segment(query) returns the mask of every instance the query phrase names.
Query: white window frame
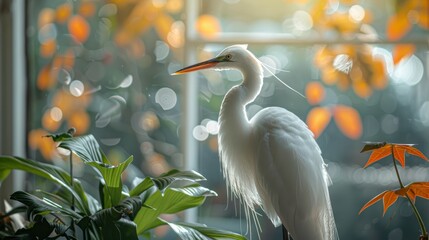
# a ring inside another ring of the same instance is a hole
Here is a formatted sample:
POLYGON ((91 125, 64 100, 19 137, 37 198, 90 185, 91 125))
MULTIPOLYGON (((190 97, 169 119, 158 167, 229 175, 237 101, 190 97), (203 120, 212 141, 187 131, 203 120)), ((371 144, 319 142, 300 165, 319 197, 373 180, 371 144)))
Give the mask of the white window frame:
MULTIPOLYGON (((25 47, 25 4, 24 0, 5 0, 0 3, 0 30, 1 34, 0 39, 1 46, 0 53, 0 104, 1 108, 0 127, 0 155, 12 155, 24 157, 26 154, 26 110, 27 85, 26 72, 25 47)), ((25 174, 20 171, 13 171, 1 185, 0 192, 0 210, 4 212, 4 200, 10 201, 9 197, 14 191, 23 190, 25 174)))

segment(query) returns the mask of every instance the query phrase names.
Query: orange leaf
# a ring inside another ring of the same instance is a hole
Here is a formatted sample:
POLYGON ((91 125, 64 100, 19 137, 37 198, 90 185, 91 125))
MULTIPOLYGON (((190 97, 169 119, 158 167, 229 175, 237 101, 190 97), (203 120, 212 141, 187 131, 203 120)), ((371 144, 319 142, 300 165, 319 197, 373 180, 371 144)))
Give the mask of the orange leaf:
POLYGON ((395 145, 394 143, 393 148, 393 153, 396 160, 400 163, 403 168, 405 168, 405 151, 407 150, 400 145, 395 145))
POLYGON ((429 160, 421 151, 416 148, 412 146, 404 145, 401 146, 404 148, 405 148, 406 152, 409 154, 419 157, 424 160, 429 161, 429 160))
POLYGON ((54 21, 55 17, 55 12, 53 9, 49 8, 44 8, 39 12, 38 19, 38 27, 40 28, 47 24, 51 23, 54 21))
POLYGON ((306 85, 305 93, 307 98, 308 103, 312 105, 318 104, 324 99, 325 95, 325 90, 323 86, 318 82, 311 82, 306 85))
POLYGON ((76 15, 71 18, 68 23, 68 29, 70 33, 77 41, 82 42, 82 43, 86 41, 89 36, 90 32, 90 26, 84 18, 78 15, 76 15))
POLYGON ((395 202, 397 201, 398 195, 394 194, 396 193, 392 191, 387 191, 385 195, 384 193, 383 200, 383 217, 389 207, 395 202))
POLYGON ((50 63, 40 70, 37 81, 37 86, 40 90, 44 90, 48 89, 52 87, 56 84, 56 76, 54 76, 50 63))
POLYGON ((365 165, 364 168, 365 168, 373 163, 374 163, 380 160, 385 157, 389 156, 391 153, 391 144, 388 144, 383 147, 377 149, 372 152, 368 161, 365 165))
POLYGON ((416 182, 414 183, 413 183, 408 186, 409 190, 407 193, 411 200, 415 201, 416 196, 421 197, 427 199, 429 199, 429 182, 416 182))
POLYGON ((352 139, 356 139, 360 137, 362 133, 362 124, 361 119, 359 114, 354 108, 342 105, 338 105, 334 107, 333 112, 334 119, 337 125, 343 134, 352 139))
POLYGON ((41 44, 40 49, 40 55, 43 57, 48 58, 52 56, 55 53, 57 45, 55 39, 51 39, 45 42, 46 43, 41 44))
POLYGON ((317 107, 312 109, 310 109, 312 110, 308 113, 306 122, 309 128, 313 133, 315 138, 318 138, 320 135, 324 130, 329 122, 331 118, 331 114, 329 110, 327 108, 321 107, 317 107))
POLYGON ((56 18, 57 22, 62 23, 66 22, 67 19, 71 16, 72 10, 72 5, 68 3, 65 3, 56 8, 56 18))
POLYGON ((373 72, 372 76, 371 80, 372 79, 371 83, 372 87, 376 88, 377 89, 384 89, 386 86, 388 82, 387 79, 387 73, 385 65, 384 60, 378 59, 374 59, 372 63, 372 72, 373 72))
POLYGON ((389 40, 398 40, 406 35, 410 30, 412 26, 408 20, 407 16, 406 14, 402 14, 398 15, 398 14, 390 17, 387 23, 386 35, 389 40))
POLYGON ((395 65, 399 63, 402 59, 410 56, 414 53, 416 48, 415 45, 411 44, 398 44, 400 45, 396 45, 393 50, 393 61, 395 65))
POLYGON ((69 127, 75 127, 76 129, 76 134, 79 135, 85 133, 88 129, 90 125, 90 118, 87 112, 83 110, 74 112, 69 116, 68 120, 69 124, 68 122, 69 127))
POLYGON ((96 7, 94 3, 95 2, 82 2, 79 8, 79 14, 85 17, 89 17, 93 16, 96 11, 96 7))
POLYGON ((369 97, 372 93, 372 89, 371 88, 368 84, 364 79, 359 79, 361 80, 357 80, 353 81, 353 88, 355 93, 360 97, 365 99, 369 97))
POLYGON ((169 33, 171 28, 174 21, 169 15, 165 14, 159 14, 154 23, 155 28, 160 38, 166 41, 168 34, 169 33))
MULTIPOLYGON (((419 15, 419 20, 418 22, 419 26, 427 30, 429 30, 429 9, 426 10, 422 11, 421 11, 419 15)), ((429 7, 429 4, 428 5, 429 7)))
POLYGON ((384 196, 388 191, 385 191, 381 193, 372 199, 364 205, 361 209, 358 214, 359 214, 365 210, 365 209, 374 204, 383 198, 384 196))

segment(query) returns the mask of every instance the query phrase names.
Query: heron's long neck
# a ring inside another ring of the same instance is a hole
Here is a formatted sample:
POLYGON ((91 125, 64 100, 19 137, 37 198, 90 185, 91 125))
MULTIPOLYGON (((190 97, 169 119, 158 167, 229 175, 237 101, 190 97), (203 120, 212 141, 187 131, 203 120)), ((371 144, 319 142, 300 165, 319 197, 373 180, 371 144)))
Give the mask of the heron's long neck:
POLYGON ((262 75, 262 70, 256 59, 254 64, 249 64, 249 66, 256 66, 251 69, 241 70, 244 78, 241 84, 230 89, 224 98, 221 107, 219 119, 220 127, 225 135, 232 134, 236 136, 229 136, 235 139, 239 135, 245 137, 249 132, 249 120, 246 111, 246 105, 254 100, 260 92, 261 90, 263 80, 262 75))

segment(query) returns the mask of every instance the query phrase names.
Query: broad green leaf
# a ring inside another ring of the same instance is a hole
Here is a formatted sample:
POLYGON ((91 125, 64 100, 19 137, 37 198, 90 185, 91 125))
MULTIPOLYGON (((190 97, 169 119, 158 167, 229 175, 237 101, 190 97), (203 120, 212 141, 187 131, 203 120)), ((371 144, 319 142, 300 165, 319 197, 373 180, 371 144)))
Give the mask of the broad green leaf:
POLYGON ((109 164, 106 158, 104 158, 99 146, 98 142, 96 140, 93 135, 83 135, 85 136, 73 137, 75 138, 66 139, 60 143, 59 147, 70 150, 77 154, 85 163, 91 162, 95 162, 109 164))
POLYGON ((48 213, 55 212, 61 213, 65 215, 73 217, 75 219, 79 219, 82 217, 74 211, 67 207, 62 206, 47 198, 39 198, 31 194, 22 191, 18 191, 13 193, 10 198, 14 200, 18 201, 27 206, 33 215, 40 214, 44 215, 47 211, 48 213))
POLYGON ((52 165, 39 162, 27 159, 17 157, 7 156, 0 156, 0 171, 7 169, 13 169, 25 171, 41 177, 51 181, 58 184, 69 192, 75 197, 76 201, 76 205, 78 209, 88 215, 91 215, 89 208, 86 196, 81 185, 79 181, 75 180, 73 187, 74 188, 70 187, 71 178, 69 174, 65 171, 58 167, 52 165))
POLYGON ((181 171, 174 169, 158 177, 154 178, 146 177, 143 181, 130 191, 130 196, 135 196, 139 195, 154 185, 161 191, 163 191, 167 188, 173 183, 177 181, 201 181, 206 180, 202 175, 194 171, 181 171))
POLYGON ((216 239, 214 240, 221 239, 226 239, 245 240, 246 238, 239 234, 233 232, 211 228, 201 224, 182 223, 176 223, 166 222, 177 234, 182 240, 208 239, 216 239))
POLYGON ((216 193, 206 188, 202 187, 196 184, 181 188, 167 188, 163 195, 159 190, 150 195, 144 203, 149 206, 153 207, 153 209, 147 208, 141 208, 134 220, 137 225, 137 233, 141 234, 145 231, 163 224, 162 222, 158 220, 159 215, 164 213, 169 214, 177 213, 178 212, 201 205, 204 201, 206 196, 215 196, 216 193))
POLYGON ((137 196, 144 192, 145 191, 155 185, 150 177, 146 177, 146 178, 129 192, 129 195, 132 196, 137 196))
POLYGON ((104 180, 105 190, 104 195, 108 194, 111 202, 104 202, 104 207, 106 208, 117 205, 120 201, 122 196, 122 184, 121 177, 122 173, 128 166, 133 160, 133 156, 130 156, 128 159, 121 163, 117 166, 109 165, 104 163, 96 162, 87 162, 87 164, 93 167, 98 170, 101 174, 104 180))
POLYGON ((166 188, 170 186, 170 184, 176 181, 182 180, 197 181, 201 181, 206 180, 202 175, 194 171, 180 171, 176 169, 174 169, 158 177, 152 179, 154 183, 160 191, 162 191, 166 189, 166 188))

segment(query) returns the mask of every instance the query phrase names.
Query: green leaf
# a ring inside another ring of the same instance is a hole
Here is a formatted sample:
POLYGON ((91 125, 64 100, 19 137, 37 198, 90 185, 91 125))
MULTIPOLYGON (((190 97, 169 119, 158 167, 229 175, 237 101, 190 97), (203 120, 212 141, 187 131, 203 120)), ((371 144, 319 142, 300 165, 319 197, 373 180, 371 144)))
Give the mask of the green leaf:
POLYGON ((146 177, 146 178, 129 192, 129 195, 132 196, 137 196, 144 192, 145 191, 155 185, 150 177, 146 177))
POLYGON ((206 188, 202 187, 197 184, 192 185, 181 188, 167 188, 163 195, 160 191, 157 191, 148 197, 144 204, 154 207, 153 209, 147 208, 141 208, 134 220, 137 225, 137 233, 140 234, 148 230, 163 224, 158 218, 160 214, 172 214, 201 205, 204 201, 206 196, 214 196, 216 193, 206 188))
POLYGON ((181 180, 197 181, 201 181, 206 180, 202 175, 194 171, 180 171, 176 169, 174 169, 156 178, 152 179, 154 183, 161 192, 171 185, 173 182, 181 180))
POLYGON ((71 139, 76 131, 76 129, 74 128, 69 128, 67 132, 58 134, 52 134, 44 136, 45 137, 51 137, 54 142, 58 142, 62 141, 66 139, 71 139))
POLYGON ((8 177, 11 171, 10 169, 4 169, 0 170, 0 185, 1 187, 1 182, 8 177))
POLYGON ((139 195, 154 185, 161 191, 163 191, 167 188, 173 183, 177 181, 201 181, 206 180, 202 175, 194 171, 181 171, 174 169, 158 177, 154 178, 146 177, 143 181, 130 191, 130 196, 137 196, 139 195))
POLYGON ((60 143, 59 147, 70 150, 77 154, 82 160, 82 161, 86 163, 91 162, 95 162, 109 164, 108 160, 104 157, 102 152, 97 141, 96 140, 93 135, 87 135, 83 136, 75 137, 70 139, 66 139, 60 143))
POLYGON ((41 199, 33 195, 26 192, 20 191, 16 191, 18 192, 13 193, 10 198, 14 200, 18 201, 27 206, 32 215, 43 215, 46 213, 57 212, 71 217, 78 220, 81 216, 69 208, 64 206, 62 206, 47 198, 43 198, 41 199))
POLYGON ((201 224, 182 223, 173 223, 164 221, 179 235, 179 237, 183 240, 207 239, 226 239, 243 240, 247 239, 245 237, 239 234, 233 232, 211 228, 201 224))
POLYGON ((109 165, 104 163, 96 162, 87 162, 87 164, 93 167, 99 171, 103 178, 106 192, 104 192, 104 195, 108 194, 110 202, 104 202, 103 206, 106 208, 117 205, 120 201, 122 197, 122 182, 121 177, 122 173, 128 166, 133 160, 133 156, 130 156, 128 159, 121 163, 117 166, 109 165))
POLYGON ((71 178, 69 174, 65 171, 58 167, 52 165, 39 162, 27 159, 17 157, 7 156, 0 156, 0 171, 7 169, 13 169, 25 171, 36 175, 51 181, 61 186, 69 192, 75 197, 76 201, 76 207, 81 211, 88 215, 91 215, 89 208, 86 195, 79 181, 75 180, 73 187, 74 188, 70 187, 71 178))

